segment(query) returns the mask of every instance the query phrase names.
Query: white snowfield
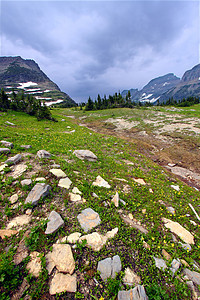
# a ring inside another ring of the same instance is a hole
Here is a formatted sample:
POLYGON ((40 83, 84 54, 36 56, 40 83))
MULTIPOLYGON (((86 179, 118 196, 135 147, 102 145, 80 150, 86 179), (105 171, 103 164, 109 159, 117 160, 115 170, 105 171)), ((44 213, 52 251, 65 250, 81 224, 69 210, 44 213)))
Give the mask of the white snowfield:
POLYGON ((41 97, 37 96, 34 98, 41 100, 52 100, 52 98, 48 97, 41 97))
POLYGON ((27 82, 25 83, 19 83, 19 85, 21 86, 17 87, 23 89, 27 87, 39 85, 37 83, 31 82, 27 82))
POLYGON ((45 102, 46 106, 51 106, 51 105, 63 102, 63 100, 59 99, 56 101, 51 101, 45 102))
POLYGON ((162 85, 164 86, 170 83, 166 82, 162 85))

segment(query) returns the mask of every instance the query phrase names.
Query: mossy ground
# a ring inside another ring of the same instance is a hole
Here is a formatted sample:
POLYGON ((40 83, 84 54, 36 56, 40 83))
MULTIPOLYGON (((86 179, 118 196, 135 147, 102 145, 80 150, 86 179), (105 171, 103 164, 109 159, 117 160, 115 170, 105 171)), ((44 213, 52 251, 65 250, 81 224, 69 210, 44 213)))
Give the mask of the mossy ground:
MULTIPOLYGON (((21 187, 20 181, 25 178, 45 177, 47 182, 52 188, 50 195, 43 199, 33 210, 31 228, 33 238, 26 243, 30 251, 37 250, 44 256, 58 239, 76 231, 83 232, 77 220, 77 216, 84 208, 91 207, 99 214, 102 222, 96 229, 102 234, 116 227, 120 228, 117 235, 108 241, 101 251, 97 252, 80 245, 72 251, 76 262, 76 272, 78 280, 78 290, 77 294, 66 293, 56 296, 50 296, 48 292, 48 278, 44 268, 40 277, 35 279, 28 275, 25 267, 28 261, 26 258, 18 267, 20 276, 9 289, 4 275, 11 276, 16 273, 15 267, 6 270, 5 261, 10 260, 27 228, 23 229, 18 235, 7 238, 1 241, 0 281, 7 284, 0 287, 4 299, 10 299, 25 276, 30 283, 30 288, 25 292, 35 299, 116 299, 118 289, 126 288, 122 282, 123 273, 126 267, 133 269, 141 278, 141 282, 146 287, 150 300, 157 293, 156 299, 191 299, 191 294, 186 284, 168 271, 163 272, 156 268, 153 257, 162 257, 162 249, 166 250, 173 258, 185 259, 193 270, 193 260, 200 264, 200 226, 191 224, 190 219, 200 224, 188 205, 190 202, 199 214, 199 192, 181 181, 153 161, 151 155, 152 146, 149 140, 141 139, 140 143, 131 136, 129 132, 117 134, 112 130, 107 131, 102 122, 111 117, 129 117, 140 122, 137 131, 144 130, 142 119, 156 116, 158 108, 152 109, 117 109, 94 112, 86 112, 73 109, 56 109, 51 112, 58 122, 44 121, 38 122, 35 118, 22 113, 14 112, 1 113, 0 120, 0 140, 7 140, 15 144, 9 156, 22 152, 24 161, 28 166, 28 170, 17 180, 12 179, 9 167, 1 176, 0 219, 1 229, 5 228, 9 220, 16 216, 24 213, 28 206, 23 204, 27 195, 34 185, 34 181, 30 187, 21 187), (57 186, 58 181, 49 171, 49 167, 52 162, 60 164, 61 168, 82 193, 86 203, 72 204, 69 199, 68 191, 57 186), (171 233, 163 226, 162 217, 166 217, 181 224, 195 236, 195 244, 190 252, 182 248, 179 243, 175 243, 172 239, 171 233), (117 281, 113 280, 106 284, 101 280, 97 270, 98 261, 118 254, 122 262, 122 271, 117 277, 117 281), (52 210, 56 210, 65 221, 65 225, 49 238, 43 232, 44 221, 52 210), (149 231, 146 235, 124 223, 119 212, 130 213, 149 231), (99 158, 96 162, 83 161, 72 155, 75 149, 89 149, 99 158), (91 184, 98 175, 102 176, 111 185, 110 189, 96 187, 91 184), (17 191, 21 191, 19 202, 23 203, 16 209, 12 209, 8 198, 17 191), (52 153, 52 158, 48 160, 40 160, 35 156, 39 149, 44 149, 52 153), (111 199, 118 190, 121 199, 126 202, 125 207, 121 202, 118 209, 111 203, 111 199), (168 206, 173 206, 175 214, 170 214, 160 200, 168 206), (135 182, 133 178, 143 178, 147 184, 141 185, 135 182), (32 144, 32 149, 22 150, 20 145, 32 144), (100 133, 92 131, 79 123, 98 129, 100 133), (180 192, 171 188, 172 184, 179 185, 180 192), (146 249, 143 244, 144 241, 149 244, 150 250, 146 249), (15 126, 7 125, 6 121, 13 122, 15 126), (124 190, 125 185, 129 185, 129 192, 124 190), (3 254, 9 249, 8 258, 3 254), (92 196, 93 191, 97 194, 98 198, 92 196), (76 131, 72 133, 65 133, 72 130, 76 131), (94 276, 99 284, 93 280, 94 276)), ((200 117, 200 106, 194 106, 194 111, 183 109, 179 112, 181 117, 200 117)), ((7 155, 0 155, 0 162, 6 161, 7 155)), ((172 114, 176 113, 163 108, 160 111, 172 114)), ((191 142, 190 136, 185 136, 183 141, 188 140, 187 145, 191 142)), ((199 136, 193 136, 195 143, 199 144, 199 136)), ((182 272, 180 268, 177 275, 182 272)))

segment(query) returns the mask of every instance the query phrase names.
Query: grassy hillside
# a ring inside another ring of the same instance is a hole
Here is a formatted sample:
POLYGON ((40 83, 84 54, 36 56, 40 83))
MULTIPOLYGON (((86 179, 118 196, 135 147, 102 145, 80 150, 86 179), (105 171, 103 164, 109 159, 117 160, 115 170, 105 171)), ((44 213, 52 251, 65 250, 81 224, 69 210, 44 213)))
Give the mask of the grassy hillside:
MULTIPOLYGON (((17 180, 12 177, 14 167, 8 166, 1 172, 0 221, 0 228, 5 229, 10 221, 15 217, 26 213, 27 209, 31 209, 31 222, 23 227, 16 235, 2 239, 0 246, 0 291, 3 299, 9 299, 18 292, 24 278, 28 281, 27 289, 24 288, 20 300, 27 295, 34 299, 117 299, 118 290, 125 290, 131 288, 123 283, 124 271, 128 267, 140 277, 140 282, 144 286, 149 299, 192 299, 192 293, 187 284, 182 273, 186 266, 191 270, 199 272, 200 256, 200 223, 189 205, 190 202, 199 215, 199 191, 181 181, 166 169, 151 160, 152 150, 147 136, 140 139, 141 144, 135 142, 135 133, 145 131, 150 137, 156 128, 155 118, 161 119, 167 126, 171 121, 166 115, 175 116, 181 122, 190 117, 200 117, 200 106, 174 111, 166 108, 134 109, 117 109, 94 112, 86 112, 73 109, 53 109, 52 114, 59 122, 43 121, 38 122, 35 118, 25 114, 16 112, 10 112, 1 113, 0 120, 0 140, 6 140, 15 144, 10 154, 1 154, 0 160, 2 164, 7 158, 19 153, 23 155, 20 163, 27 164, 27 169, 17 180), (46 270, 45 255, 50 251, 57 240, 76 232, 85 234, 77 219, 78 214, 84 209, 90 207, 100 215, 101 223, 89 233, 96 231, 102 235, 118 226, 118 231, 114 238, 109 239, 100 251, 94 251, 83 243, 78 243, 71 248, 75 261, 75 271, 77 278, 77 293, 64 292, 56 296, 49 296, 49 283, 51 279, 46 270), (119 255, 123 267, 114 280, 110 279, 105 283, 101 278, 97 268, 98 261, 115 255, 119 255), (44 177, 51 188, 50 194, 39 202, 35 207, 24 203, 28 194, 35 184, 38 177, 44 177), (164 226, 163 217, 179 223, 193 235, 195 243, 186 249, 180 244, 185 242, 164 226), (44 234, 49 213, 54 210, 60 214, 65 223, 58 231, 50 235, 44 234), (59 187, 57 178, 49 171, 53 163, 58 164, 71 180, 73 184, 69 190, 59 187), (26 269, 32 251, 37 251, 41 254, 42 270, 37 278, 30 275, 26 269), (93 152, 98 158, 95 162, 81 160, 74 155, 73 150, 87 149, 93 152), (125 128, 121 133, 115 130, 117 125, 110 119, 124 118, 128 122, 138 122, 130 129, 125 128), (27 255, 17 266, 12 262, 24 238, 27 255), (82 202, 71 202, 69 193, 73 187, 77 187, 82 193, 82 202), (110 189, 92 185, 98 175, 102 177, 111 185, 110 189), (43 149, 53 154, 50 159, 39 159, 36 155, 37 151, 43 149), (173 276, 170 270, 172 259, 180 259, 181 265, 173 276), (156 267, 154 257, 165 259, 167 267, 164 271, 156 267), (110 201, 117 191, 124 202, 119 201, 119 208, 110 201), (17 192, 19 196, 18 205, 11 204, 10 197, 17 192), (28 186, 21 186, 21 180, 31 177, 32 183, 28 186), (29 144, 33 147, 27 150, 20 147, 29 144), (163 249, 169 254, 168 261, 165 257, 163 249), (143 119, 149 119, 153 123, 145 123, 143 119), (169 207, 174 207, 174 213, 170 212, 169 207), (138 183, 136 179, 143 179, 143 183, 138 183), (178 191, 172 186, 179 186, 178 191), (122 218, 126 217, 128 224, 122 218), (8 121, 14 124, 9 126, 8 121), (164 113, 165 117, 159 114, 164 113)), ((177 132, 178 137, 183 136, 188 142, 199 143, 199 135, 182 133, 177 132)))

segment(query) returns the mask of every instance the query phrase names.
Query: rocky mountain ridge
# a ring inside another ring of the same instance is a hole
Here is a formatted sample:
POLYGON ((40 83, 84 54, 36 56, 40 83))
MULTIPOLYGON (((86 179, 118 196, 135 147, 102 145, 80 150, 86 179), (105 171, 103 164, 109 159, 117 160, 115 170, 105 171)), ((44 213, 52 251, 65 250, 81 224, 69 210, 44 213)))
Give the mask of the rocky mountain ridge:
MULTIPOLYGON (((172 73, 167 74, 163 76, 158 77, 152 80, 140 90, 136 89, 130 89, 131 95, 131 100, 137 102, 148 102, 156 104, 159 100, 160 103, 164 102, 173 97, 177 101, 191 96, 196 97, 200 97, 200 64, 194 66, 191 70, 187 70, 184 74, 181 79, 176 76, 172 73)), ((122 96, 125 97, 129 90, 125 90, 122 92, 122 96)))
POLYGON ((11 94, 13 89, 17 92, 21 89, 24 89, 24 92, 28 94, 33 94, 37 98, 45 101, 46 105, 53 105, 51 104, 61 103, 67 106, 71 106, 76 105, 75 101, 71 99, 71 97, 65 93, 60 91, 59 87, 55 83, 49 79, 45 73, 43 72, 35 61, 30 59, 24 59, 19 56, 14 57, 0 57, 0 88, 4 88, 5 91, 9 94, 11 94))

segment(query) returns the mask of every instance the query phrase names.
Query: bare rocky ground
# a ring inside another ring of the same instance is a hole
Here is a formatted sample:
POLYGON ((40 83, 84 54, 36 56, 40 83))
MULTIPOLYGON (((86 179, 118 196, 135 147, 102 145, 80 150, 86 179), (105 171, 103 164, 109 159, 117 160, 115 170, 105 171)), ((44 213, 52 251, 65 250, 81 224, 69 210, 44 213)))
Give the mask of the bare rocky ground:
POLYGON ((185 119, 178 114, 166 116, 160 112, 135 120, 129 116, 118 117, 110 116, 102 118, 101 112, 85 115, 75 111, 69 111, 69 123, 67 116, 56 114, 60 121, 55 124, 48 122, 38 123, 19 114, 7 116, 12 125, 0 120, 3 129, 0 133, 3 141, 0 169, 1 182, 0 229, 1 242, 0 275, 0 291, 3 299, 49 299, 53 300, 60 299, 114 299, 141 300, 154 299, 159 290, 159 299, 198 300, 200 295, 198 287, 200 283, 199 248, 199 191, 188 187, 183 183, 178 178, 195 188, 199 189, 199 158, 198 137, 194 131, 199 126, 198 119, 189 118, 185 119), (191 123, 190 134, 184 135, 183 128, 177 133, 175 124, 191 123), (164 128, 169 124, 174 126, 174 131, 164 133, 164 128), (33 148, 26 145, 21 146, 20 140, 24 144, 29 141, 33 148), (104 134, 96 134, 85 127, 104 134), (155 162, 165 167, 165 169, 158 167, 155 162))
MULTIPOLYGON (((149 120, 149 115, 138 121, 132 121, 132 117, 128 116, 123 117, 109 118, 105 120, 100 120, 100 114, 98 119, 94 121, 90 121, 90 118, 85 119, 81 119, 85 126, 95 131, 112 135, 134 142, 136 144, 137 150, 149 157, 155 162, 165 167, 174 174, 175 174, 182 180, 188 184, 199 189, 200 191, 200 119, 195 117, 187 118, 177 113, 172 115, 162 112, 156 112, 149 120)), ((180 110, 175 108, 171 111, 178 111, 180 110)))

